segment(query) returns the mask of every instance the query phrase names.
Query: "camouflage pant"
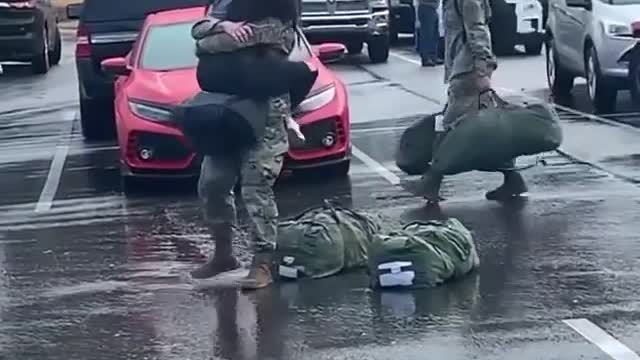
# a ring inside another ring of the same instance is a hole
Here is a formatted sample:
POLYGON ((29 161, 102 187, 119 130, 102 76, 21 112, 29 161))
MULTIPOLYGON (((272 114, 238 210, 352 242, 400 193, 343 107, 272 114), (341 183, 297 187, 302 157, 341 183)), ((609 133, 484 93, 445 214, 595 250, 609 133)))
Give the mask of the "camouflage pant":
POLYGON ((199 195, 204 204, 205 215, 210 225, 225 224, 235 227, 237 219, 234 188, 239 184, 247 211, 249 215, 253 242, 253 248, 255 252, 273 251, 275 247, 278 219, 278 210, 272 188, 282 168, 284 153, 276 153, 264 143, 240 158, 219 158, 211 156, 206 156, 203 161, 198 187, 199 195))
POLYGON ((447 107, 444 114, 443 123, 445 130, 451 130, 459 118, 464 115, 478 110, 478 109, 495 106, 495 100, 492 92, 484 91, 478 87, 477 75, 474 71, 470 73, 462 74, 451 79, 449 83, 448 92, 448 98, 447 107))

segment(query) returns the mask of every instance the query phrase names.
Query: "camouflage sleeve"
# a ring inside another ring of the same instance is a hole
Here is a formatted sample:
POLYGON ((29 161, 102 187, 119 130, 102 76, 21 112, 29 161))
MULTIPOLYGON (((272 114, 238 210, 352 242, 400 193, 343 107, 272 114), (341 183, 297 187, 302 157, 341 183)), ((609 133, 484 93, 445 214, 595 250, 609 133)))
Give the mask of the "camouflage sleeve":
POLYGON ((497 64, 491 48, 491 36, 487 21, 488 14, 486 9, 487 3, 483 0, 455 0, 461 7, 462 17, 468 44, 474 59, 474 67, 480 76, 490 76, 492 71, 496 68, 497 64))
POLYGON ((200 25, 196 24, 192 30, 192 34, 198 41, 198 47, 203 50, 209 53, 229 52, 257 45, 263 45, 272 46, 285 49, 289 49, 287 53, 291 51, 290 43, 292 38, 286 26, 276 19, 269 18, 264 20, 250 24, 254 34, 245 42, 237 42, 233 37, 226 33, 213 29, 212 24, 206 25, 200 25), (209 34, 198 39, 194 34, 197 25, 198 35, 209 34))

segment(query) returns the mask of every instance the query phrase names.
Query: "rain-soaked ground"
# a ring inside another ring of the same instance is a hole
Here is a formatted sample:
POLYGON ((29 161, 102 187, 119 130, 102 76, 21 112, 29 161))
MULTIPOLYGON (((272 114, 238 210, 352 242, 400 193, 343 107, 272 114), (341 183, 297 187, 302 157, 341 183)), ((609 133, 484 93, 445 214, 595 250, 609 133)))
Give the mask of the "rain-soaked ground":
MULTIPOLYGON (((64 62, 45 76, 33 76, 20 67, 7 67, 0 79, 0 180, 3 191, 0 203, 0 359, 516 359, 640 359, 639 311, 640 201, 638 160, 640 155, 640 118, 624 95, 619 104, 622 113, 600 117, 585 115, 584 89, 578 87, 572 107, 560 107, 566 138, 560 153, 546 154, 547 164, 524 172, 530 187, 529 201, 501 205, 484 200, 483 193, 501 182, 496 174, 470 173, 448 178, 443 190, 448 200, 438 209, 426 208, 422 199, 408 192, 411 181, 395 168, 392 158, 395 141, 404 126, 420 115, 440 109, 443 98, 442 69, 420 69, 409 46, 395 49, 388 64, 370 66, 364 57, 349 58, 333 67, 349 87, 353 121, 354 162, 349 178, 291 179, 278 184, 277 193, 282 216, 290 216, 329 197, 355 209, 370 210, 404 221, 455 216, 473 230, 482 262, 479 272, 459 282, 426 291, 381 293, 368 290, 366 275, 354 273, 312 282, 285 283, 248 295, 231 289, 194 289, 181 277, 210 251, 198 201, 190 187, 158 182, 152 192, 128 198, 122 192, 117 163, 117 150, 112 142, 85 144, 78 131, 77 86, 70 38, 66 38, 64 62)), ((494 84, 507 97, 524 101, 546 97, 543 57, 515 56, 501 60, 494 84)), ((524 165, 536 159, 520 159, 524 165)))

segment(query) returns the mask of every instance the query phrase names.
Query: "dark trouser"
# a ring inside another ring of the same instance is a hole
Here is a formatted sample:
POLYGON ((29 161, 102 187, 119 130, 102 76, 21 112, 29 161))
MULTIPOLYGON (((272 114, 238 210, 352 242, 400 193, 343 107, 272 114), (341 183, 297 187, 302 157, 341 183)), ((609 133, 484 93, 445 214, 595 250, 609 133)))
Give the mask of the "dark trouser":
POLYGON ((419 5, 418 10, 418 16, 420 23, 420 27, 418 30, 418 44, 417 48, 421 58, 423 61, 428 60, 436 60, 438 54, 437 50, 439 38, 439 31, 438 29, 439 21, 436 7, 425 5, 419 5))

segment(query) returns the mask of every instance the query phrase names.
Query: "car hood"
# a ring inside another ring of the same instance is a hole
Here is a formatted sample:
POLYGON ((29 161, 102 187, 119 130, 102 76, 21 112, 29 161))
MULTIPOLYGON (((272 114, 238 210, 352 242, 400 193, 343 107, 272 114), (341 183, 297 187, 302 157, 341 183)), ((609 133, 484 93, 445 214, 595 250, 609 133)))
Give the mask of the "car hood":
MULTIPOLYGON (((127 93, 128 97, 171 106, 178 105, 193 96, 201 90, 196 79, 196 68, 185 69, 166 71, 155 71, 137 70, 132 73, 132 78, 127 88, 127 93)), ((325 87, 335 82, 335 75, 322 64, 316 57, 307 62, 312 69, 318 70, 318 76, 314 85, 310 93, 317 89, 325 87)))

